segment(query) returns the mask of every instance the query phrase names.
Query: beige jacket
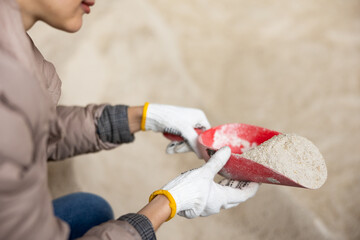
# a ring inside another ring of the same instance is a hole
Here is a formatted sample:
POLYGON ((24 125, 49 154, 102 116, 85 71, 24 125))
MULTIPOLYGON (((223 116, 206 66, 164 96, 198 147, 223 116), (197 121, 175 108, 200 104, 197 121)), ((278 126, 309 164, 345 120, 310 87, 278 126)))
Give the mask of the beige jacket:
MULTIPOLYGON (((52 201, 47 184, 47 159, 58 160, 79 154, 98 151, 102 149, 109 149, 117 145, 102 142, 96 135, 96 120, 101 114, 104 105, 89 105, 85 107, 74 107, 56 106, 60 96, 61 82, 52 64, 46 61, 34 45, 23 27, 17 3, 13 0, 0 0, 0 239, 41 239, 64 240, 68 238, 69 230, 67 224, 56 218, 53 213, 52 201)), ((129 223, 122 221, 111 221, 97 227, 91 231, 84 239, 140 239, 139 235, 129 223)))

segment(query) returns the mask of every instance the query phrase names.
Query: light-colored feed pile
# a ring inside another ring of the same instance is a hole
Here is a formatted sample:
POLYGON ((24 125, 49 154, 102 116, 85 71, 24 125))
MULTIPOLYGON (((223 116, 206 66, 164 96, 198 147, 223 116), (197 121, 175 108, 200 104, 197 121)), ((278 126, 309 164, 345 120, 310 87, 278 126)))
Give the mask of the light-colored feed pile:
POLYGON ((248 150, 241 155, 243 157, 252 160, 270 168, 282 174, 296 182, 308 188, 316 189, 323 185, 327 177, 327 171, 324 159, 322 155, 316 146, 312 142, 305 138, 294 134, 280 134, 266 141, 258 146, 248 150))

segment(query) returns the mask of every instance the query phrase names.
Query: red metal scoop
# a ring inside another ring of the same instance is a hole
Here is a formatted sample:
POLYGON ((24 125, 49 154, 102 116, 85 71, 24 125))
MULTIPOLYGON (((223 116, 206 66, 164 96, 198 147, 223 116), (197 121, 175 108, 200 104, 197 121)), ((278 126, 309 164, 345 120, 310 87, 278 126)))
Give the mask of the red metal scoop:
MULTIPOLYGON (((199 129, 196 129, 199 134, 198 140, 198 144, 201 154, 205 161, 208 161, 213 154, 219 149, 224 146, 229 146, 232 152, 230 158, 224 168, 219 171, 219 174, 227 178, 236 180, 256 182, 291 186, 296 187, 305 187, 270 168, 249 159, 243 158, 240 155, 249 148, 259 145, 265 141, 281 133, 264 128, 246 124, 236 123, 234 124, 227 124, 214 127, 203 132, 199 129)), ((173 141, 180 141, 184 140, 180 136, 164 133, 164 136, 173 141)))

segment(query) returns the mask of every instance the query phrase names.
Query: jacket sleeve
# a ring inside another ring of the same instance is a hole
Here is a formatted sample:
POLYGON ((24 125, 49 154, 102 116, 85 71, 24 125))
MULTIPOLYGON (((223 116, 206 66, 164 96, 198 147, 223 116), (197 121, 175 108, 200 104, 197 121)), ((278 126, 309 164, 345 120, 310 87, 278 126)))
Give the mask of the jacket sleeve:
POLYGON ((130 213, 120 217, 118 220, 110 221, 102 224, 91 229, 80 239, 83 240, 108 239, 127 240, 156 240, 156 235, 151 223, 147 217, 143 215, 139 214, 130 213))
POLYGON ((57 123, 56 130, 51 130, 58 136, 49 140, 47 152, 48 152, 48 160, 59 160, 85 153, 96 152, 103 149, 111 149, 119 145, 117 144, 102 141, 97 133, 97 122, 101 115, 105 106, 106 105, 96 105, 92 104, 85 107, 71 106, 57 106, 56 110, 57 114, 57 123))
POLYGON ((54 128, 57 128, 49 130, 55 135, 49 139, 48 146, 48 154, 49 160, 57 160, 85 153, 94 152, 104 149, 111 149, 123 143, 128 143, 134 141, 134 135, 130 132, 127 112, 128 106, 124 105, 118 105, 114 106, 106 105, 89 105, 85 107, 75 107, 57 106, 57 121, 54 128))

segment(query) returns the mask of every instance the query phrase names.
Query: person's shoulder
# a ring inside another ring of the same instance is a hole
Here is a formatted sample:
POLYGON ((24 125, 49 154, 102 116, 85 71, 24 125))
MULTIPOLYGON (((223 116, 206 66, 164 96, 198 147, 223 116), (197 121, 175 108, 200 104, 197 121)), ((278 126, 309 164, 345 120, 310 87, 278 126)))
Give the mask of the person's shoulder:
POLYGON ((38 82, 33 74, 25 67, 15 58, 0 49, 0 94, 7 98, 7 100, 21 109, 35 105, 37 100, 42 95, 38 82))
POLYGON ((2 84, 5 84, 10 81, 14 81, 18 79, 25 78, 30 75, 30 74, 25 67, 24 67, 18 62, 16 58, 15 58, 10 54, 0 48, 0 75, 1 86, 5 86, 2 84))
POLYGON ((16 59, 10 55, 3 52, 2 53, 0 48, 0 97, 10 106, 18 111, 32 123, 32 126, 38 126, 46 121, 48 112, 52 105, 50 98, 45 92, 36 76, 31 72, 16 59))

